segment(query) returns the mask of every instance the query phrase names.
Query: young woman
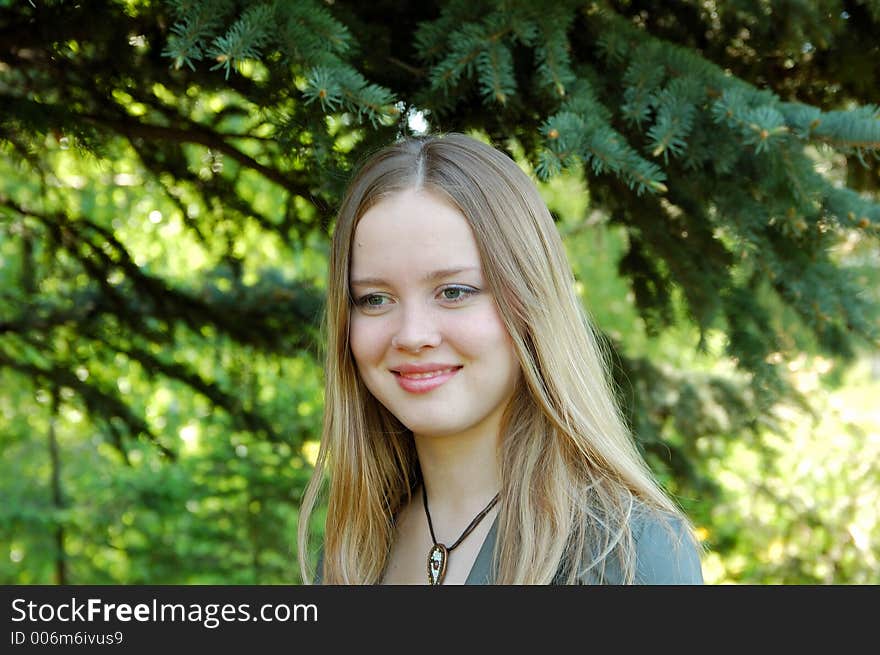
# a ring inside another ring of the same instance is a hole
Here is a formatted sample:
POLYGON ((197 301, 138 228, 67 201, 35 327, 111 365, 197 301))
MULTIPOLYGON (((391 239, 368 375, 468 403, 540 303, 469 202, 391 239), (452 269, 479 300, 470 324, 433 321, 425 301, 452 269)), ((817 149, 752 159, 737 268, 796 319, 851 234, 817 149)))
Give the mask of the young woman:
POLYGON ((313 581, 308 565, 310 517, 330 472, 326 523, 317 581, 326 584, 677 584, 702 583, 699 554, 686 518, 655 481, 638 452, 615 403, 602 350, 576 296, 571 268, 552 218, 530 178, 505 154, 462 134, 402 140, 371 157, 353 180, 339 210, 331 251, 326 316, 326 379, 323 436, 315 470, 303 502, 299 525, 299 556, 305 582, 313 581))

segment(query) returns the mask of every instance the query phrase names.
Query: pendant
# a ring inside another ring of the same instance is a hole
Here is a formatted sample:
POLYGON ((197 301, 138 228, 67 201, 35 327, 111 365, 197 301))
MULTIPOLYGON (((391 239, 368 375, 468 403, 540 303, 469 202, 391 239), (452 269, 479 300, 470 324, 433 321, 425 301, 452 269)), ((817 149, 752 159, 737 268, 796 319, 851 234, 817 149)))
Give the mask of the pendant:
POLYGON ((447 548, 442 544, 435 544, 429 552, 427 563, 428 581, 430 585, 440 585, 444 577, 446 568, 448 552, 447 548))

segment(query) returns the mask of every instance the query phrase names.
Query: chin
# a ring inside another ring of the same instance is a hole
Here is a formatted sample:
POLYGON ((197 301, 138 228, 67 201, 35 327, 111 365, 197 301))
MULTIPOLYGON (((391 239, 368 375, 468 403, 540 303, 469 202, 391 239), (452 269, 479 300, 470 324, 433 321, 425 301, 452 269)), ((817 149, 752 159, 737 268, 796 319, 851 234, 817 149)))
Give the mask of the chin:
POLYGON ((470 424, 441 425, 435 424, 429 424, 427 425, 417 426, 416 429, 412 429, 412 433, 427 438, 454 438, 463 435, 467 435, 471 437, 484 434, 485 426, 470 424))
POLYGON ((435 426, 433 426, 420 429, 419 427, 411 428, 412 434, 428 438, 444 438, 452 436, 459 433, 460 430, 453 428, 447 429, 445 430, 436 428, 435 426))
POLYGON ((446 421, 440 420, 436 421, 426 420, 423 416, 416 420, 409 420, 405 416, 398 419, 413 433, 427 437, 446 437, 457 434, 464 430, 466 426, 455 424, 450 424, 446 421))

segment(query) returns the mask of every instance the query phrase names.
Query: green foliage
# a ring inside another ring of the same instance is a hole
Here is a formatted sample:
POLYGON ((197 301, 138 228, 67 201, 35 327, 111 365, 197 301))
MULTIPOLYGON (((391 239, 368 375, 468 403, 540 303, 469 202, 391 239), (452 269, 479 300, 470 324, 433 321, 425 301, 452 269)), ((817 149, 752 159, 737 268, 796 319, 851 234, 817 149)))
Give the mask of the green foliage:
POLYGON ((846 380, 846 365, 877 344, 880 111, 876 2, 764 3, 535 3, 522 0, 450 0, 441 3, 189 0, 122 4, 108 0, 96 3, 0 3, 0 100, 0 490, 0 580, 15 582, 273 583, 298 581, 293 544, 299 499, 320 427, 321 387, 319 323, 333 213, 352 168, 368 153, 425 121, 431 131, 466 130, 507 150, 540 181, 569 249, 581 295, 607 339, 625 412, 651 465, 694 517, 712 550, 706 561, 714 581, 867 582, 876 563, 862 545, 877 536, 877 517, 860 504, 876 495, 877 479, 865 470, 832 494, 832 483, 790 473, 818 454, 845 467, 849 451, 873 447, 873 432, 846 418, 805 428, 822 411, 813 388, 800 384, 799 361, 827 362, 826 382, 846 380))
POLYGON ((207 41, 222 24, 224 18, 232 7, 233 3, 229 0, 201 2, 192 2, 188 0, 170 3, 180 19, 172 28, 167 45, 162 54, 172 58, 177 69, 184 64, 195 71, 194 62, 202 60, 208 52, 209 48, 207 41))

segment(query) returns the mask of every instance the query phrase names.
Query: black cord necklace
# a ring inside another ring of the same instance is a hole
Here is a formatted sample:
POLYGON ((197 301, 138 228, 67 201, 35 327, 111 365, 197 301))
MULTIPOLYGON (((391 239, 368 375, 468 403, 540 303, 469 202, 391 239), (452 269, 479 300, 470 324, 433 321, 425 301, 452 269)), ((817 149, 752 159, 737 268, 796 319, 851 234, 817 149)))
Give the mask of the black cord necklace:
POLYGON ((500 493, 496 494, 489 503, 471 522, 462 534, 449 548, 438 542, 434 533, 425 486, 423 482, 422 486, 424 507, 432 540, 434 544, 429 552, 427 562, 428 581, 430 585, 441 585, 445 575, 448 557, 449 553, 457 547, 473 530, 489 512, 499 500, 500 493))

